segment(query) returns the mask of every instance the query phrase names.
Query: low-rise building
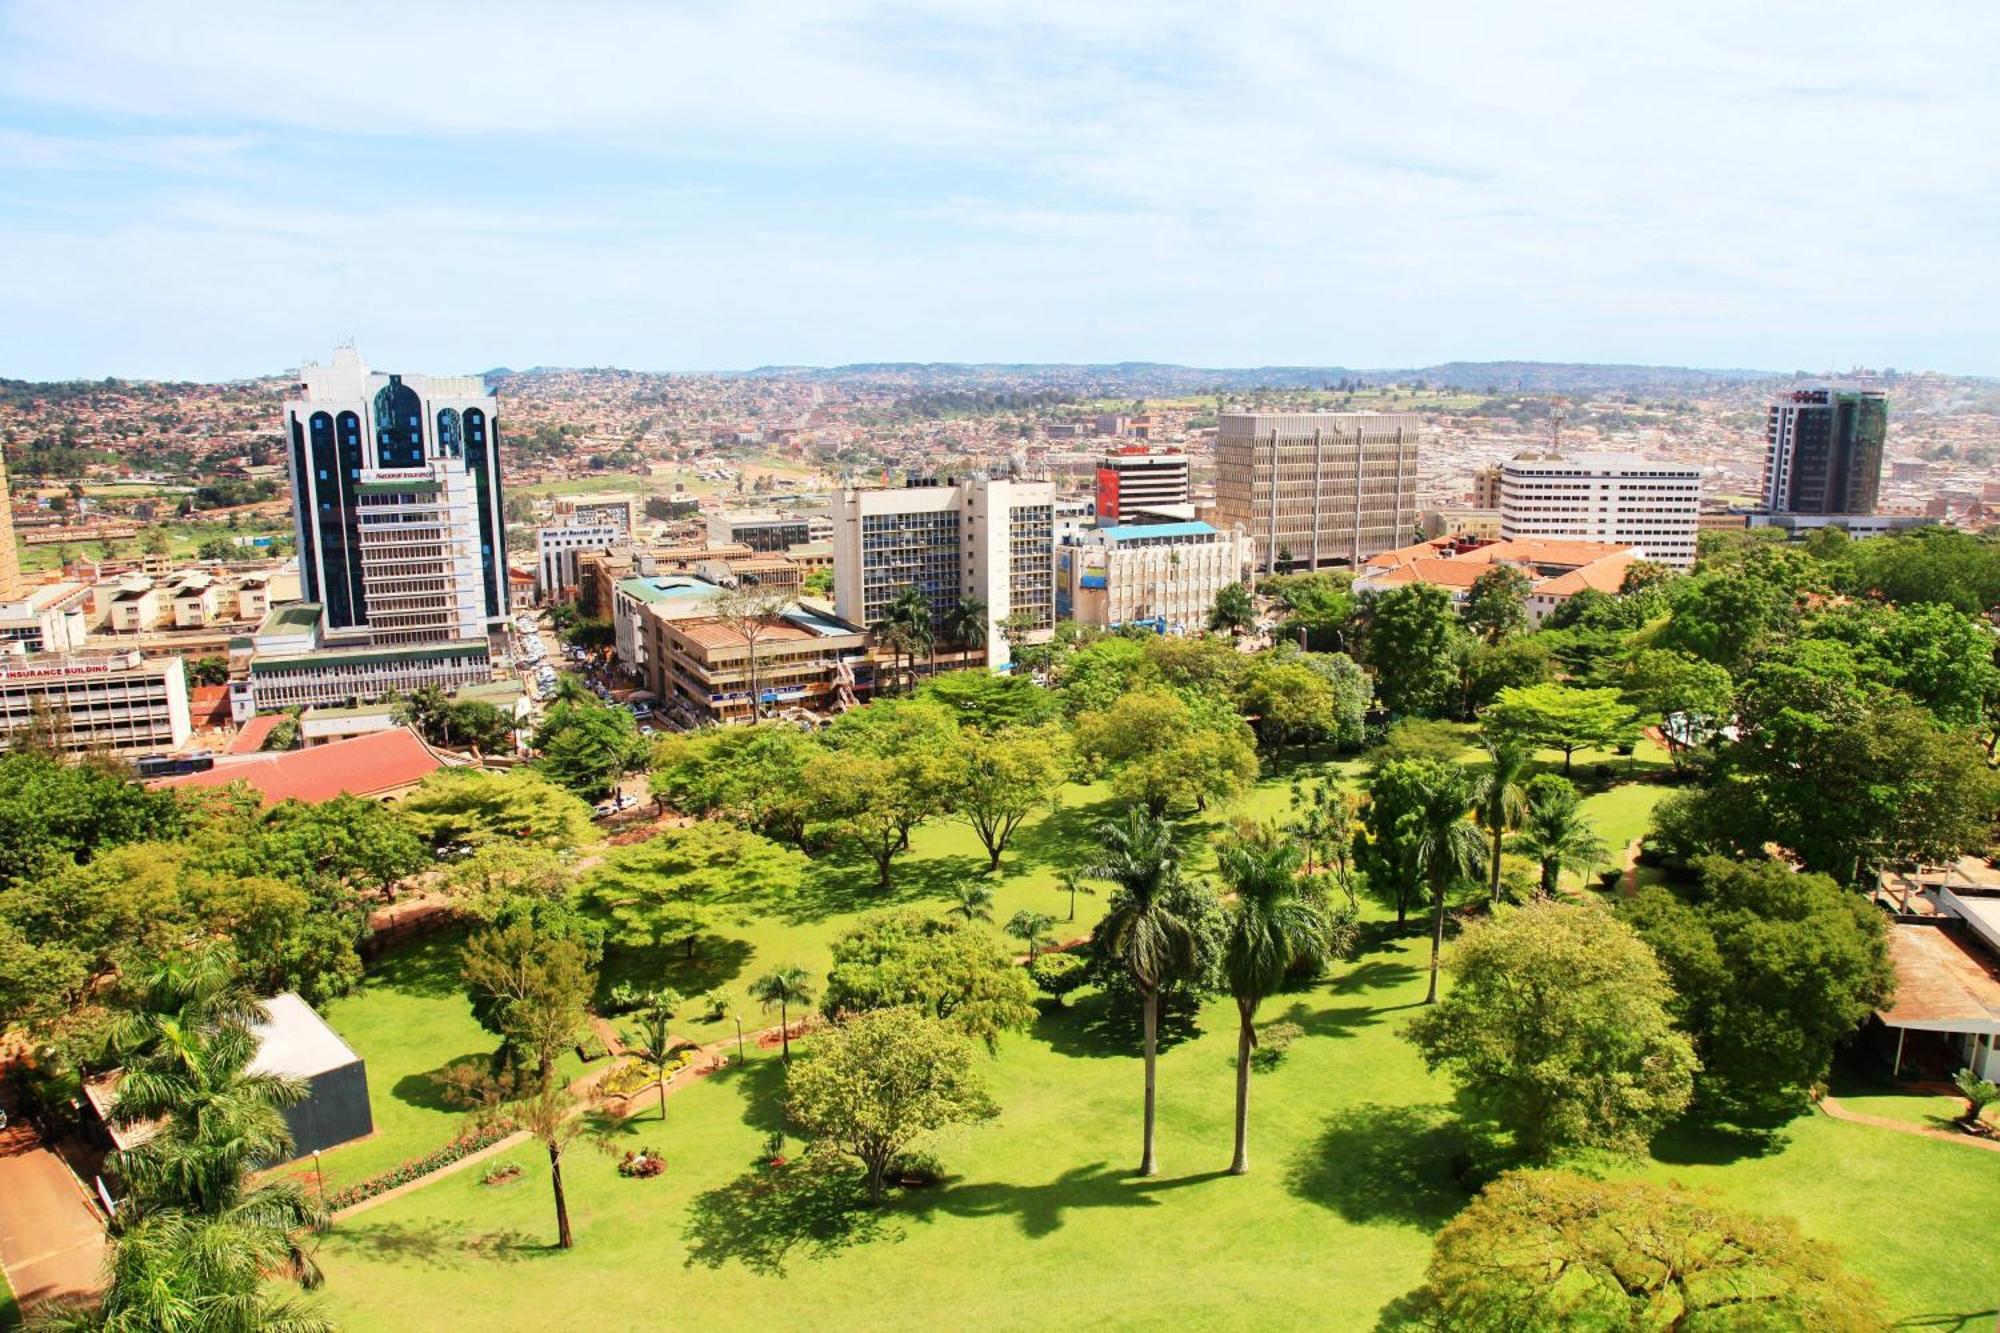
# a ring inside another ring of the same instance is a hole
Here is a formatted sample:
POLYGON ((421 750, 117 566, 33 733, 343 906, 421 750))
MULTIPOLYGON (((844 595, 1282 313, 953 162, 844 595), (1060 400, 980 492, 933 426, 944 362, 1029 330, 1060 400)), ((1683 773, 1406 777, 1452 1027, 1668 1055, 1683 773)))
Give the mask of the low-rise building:
POLYGON ((407 726, 394 726, 372 734, 350 737, 303 749, 217 755, 211 769, 162 778, 147 784, 156 788, 193 788, 220 789, 241 781, 257 791, 265 807, 290 799, 316 804, 345 794, 373 800, 389 800, 406 794, 431 773, 448 765, 447 760, 434 752, 407 726))
POLYGON ((1250 577, 1255 547, 1242 531, 1223 532, 1204 522, 1121 525, 1083 530, 1057 548, 1058 616, 1107 630, 1125 624, 1144 624, 1164 633, 1201 633, 1221 589, 1250 577))
POLYGON ((710 614, 721 587, 693 574, 671 573, 625 579, 615 586, 613 601, 614 648, 618 661, 631 671, 646 675, 650 637, 644 622, 649 614, 678 619, 710 614))
POLYGON ((11 746, 13 736, 24 729, 43 732, 55 745, 72 752, 100 750, 139 752, 178 748, 190 741, 192 726, 184 662, 178 656, 148 658, 135 651, 92 656, 39 655, 32 657, 0 657, 0 749, 11 746))
POLYGON ((232 718, 240 725, 258 713, 317 706, 344 706, 374 702, 392 693, 406 696, 431 685, 448 691, 493 680, 490 641, 486 638, 378 647, 364 643, 346 644, 321 636, 321 607, 312 603, 293 603, 270 612, 253 635, 231 639, 230 705, 232 718))
POLYGON ((1455 604, 1463 604, 1476 580, 1497 565, 1518 568, 1531 582, 1525 606, 1531 622, 1537 626, 1562 603, 1586 589, 1616 595, 1632 562, 1646 558, 1640 548, 1612 543, 1532 539, 1491 541, 1461 538, 1443 538, 1371 556, 1353 582, 1355 592, 1386 591, 1411 583, 1425 583, 1448 590, 1455 604))
POLYGON ((83 649, 88 632, 91 590, 78 583, 63 582, 27 589, 17 598, 0 604, 0 652, 69 654, 83 649))
MULTIPOLYGON (((737 724, 754 720, 750 667, 752 646, 738 628, 708 615, 674 617, 657 603, 646 607, 646 677, 649 689, 669 708, 695 723, 737 724)), ((866 631, 841 621, 794 606, 763 621, 755 632, 757 697, 764 715, 794 707, 818 714, 836 713, 857 702, 857 682, 866 678, 866 631)))
POLYGON ((726 511, 709 516, 707 522, 711 541, 715 543, 741 543, 758 552, 781 554, 789 546, 815 540, 811 521, 804 515, 759 511, 726 511))
POLYGON ((1496 541, 1501 535, 1501 514, 1499 508, 1482 508, 1470 506, 1442 506, 1424 511, 1419 517, 1418 528, 1420 534, 1427 539, 1449 536, 1462 536, 1496 541))

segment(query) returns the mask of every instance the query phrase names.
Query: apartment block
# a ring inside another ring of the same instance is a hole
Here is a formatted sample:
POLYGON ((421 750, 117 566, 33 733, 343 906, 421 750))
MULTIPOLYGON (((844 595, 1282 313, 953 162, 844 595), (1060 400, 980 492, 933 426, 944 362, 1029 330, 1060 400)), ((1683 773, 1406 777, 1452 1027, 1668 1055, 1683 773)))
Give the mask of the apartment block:
POLYGON ((1257 566, 1263 572, 1359 565, 1370 555, 1405 544, 1414 532, 1419 510, 1416 497, 1420 422, 1416 415, 1380 413, 1223 413, 1217 434, 1215 526, 1222 529, 1240 528, 1254 540, 1257 566))
POLYGON ((1554 539, 1607 543, 1640 549, 1645 559, 1686 569, 1695 562, 1702 472, 1698 466, 1612 453, 1526 453, 1503 464, 1501 486, 1501 535, 1505 540, 1554 539))
POLYGON ((1143 624, 1163 633, 1203 633, 1219 592, 1229 584, 1244 581, 1252 571, 1255 546, 1242 532, 1221 532, 1204 521, 1107 527, 1083 530, 1057 548, 1058 614, 1083 624, 1108 630, 1127 624, 1143 624))
MULTIPOLYGON (((1054 487, 1050 482, 1013 480, 976 473, 957 479, 923 479, 901 488, 850 489, 841 493, 836 503, 834 551, 835 599, 839 619, 858 626, 879 624, 890 604, 907 589, 916 588, 930 607, 934 631, 940 633, 955 609, 969 598, 981 599, 990 625, 1021 615, 1029 642, 1046 641, 1055 623, 1054 487)), ((987 666, 1002 669, 1012 660, 1005 635, 989 629, 984 649, 987 666)))

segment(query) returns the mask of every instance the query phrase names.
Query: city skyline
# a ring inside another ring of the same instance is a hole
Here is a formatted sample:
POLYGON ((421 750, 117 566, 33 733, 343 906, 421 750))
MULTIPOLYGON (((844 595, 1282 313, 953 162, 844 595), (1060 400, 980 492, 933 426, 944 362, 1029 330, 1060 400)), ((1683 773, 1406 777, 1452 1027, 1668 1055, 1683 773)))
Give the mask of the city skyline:
POLYGON ((1979 132, 2000 107, 1977 65, 2000 16, 1954 8, 1677 9, 1672 16, 1460 9, 1405 15, 1169 6, 881 8, 866 3, 753 14, 600 5, 481 21, 474 10, 127 6, 81 10, 23 0, 0 5, 0 243, 14 260, 0 282, 0 375, 227 379, 268 372, 351 335, 384 362, 467 370, 538 363, 687 371, 886 360, 1392 366, 1490 358, 1817 370, 1858 364, 1979 374, 2000 371, 1992 180, 1979 132), (439 319, 460 300, 481 318, 439 319))

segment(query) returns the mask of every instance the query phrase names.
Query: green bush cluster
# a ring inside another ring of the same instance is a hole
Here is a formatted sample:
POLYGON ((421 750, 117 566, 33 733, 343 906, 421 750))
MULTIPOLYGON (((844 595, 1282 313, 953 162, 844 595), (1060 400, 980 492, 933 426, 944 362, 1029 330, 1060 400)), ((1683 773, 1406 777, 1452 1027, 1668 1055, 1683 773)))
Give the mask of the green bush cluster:
POLYGON ((405 1162, 389 1171, 333 1192, 325 1200, 328 1211, 339 1211, 435 1172, 498 1142, 514 1132, 517 1127, 510 1121, 502 1121, 470 1131, 427 1155, 405 1162))

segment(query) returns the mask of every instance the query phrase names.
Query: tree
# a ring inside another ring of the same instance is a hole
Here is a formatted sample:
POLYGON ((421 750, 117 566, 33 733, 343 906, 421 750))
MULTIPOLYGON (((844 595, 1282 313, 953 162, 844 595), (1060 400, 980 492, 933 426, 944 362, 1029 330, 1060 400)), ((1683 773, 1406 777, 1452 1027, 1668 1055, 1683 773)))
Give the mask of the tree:
POLYGON ((1399 715, 1436 716, 1448 710, 1457 694, 1456 641, 1460 633, 1448 591, 1432 585, 1415 582, 1374 598, 1369 610, 1367 658, 1376 675, 1376 693, 1384 707, 1399 715))
POLYGON ((696 816, 720 815, 773 838, 803 844, 814 807, 805 770, 825 754, 822 744, 789 724, 771 723, 662 735, 654 741, 650 759, 649 790, 661 807, 696 816))
POLYGON ((1649 648, 1635 653, 1625 666, 1623 686, 1643 710, 1660 719, 1660 735, 1676 768, 1682 767, 1687 751, 1711 743, 1729 723, 1734 709, 1734 682, 1727 671, 1716 664, 1676 652, 1649 648))
POLYGON ((2000 1102, 2000 1086, 1982 1078, 1969 1068, 1962 1068, 1953 1075, 1954 1084, 1967 1103, 1966 1109, 1959 1119, 1960 1125, 1969 1131, 1979 1131, 1986 1108, 2000 1102))
POLYGON ((1210 631, 1227 633, 1234 637, 1239 637, 1254 628, 1256 623, 1255 605, 1248 589, 1240 582, 1232 582, 1219 589, 1207 619, 1207 627, 1210 631))
POLYGON ((1036 987, 1056 1000, 1058 1007, 1062 1006, 1066 995, 1089 982, 1089 969, 1084 959, 1070 953, 1050 951, 1041 954, 1029 966, 1027 970, 1036 987))
POLYGON ((1866 1017, 1887 1002, 1895 983, 1880 910, 1825 875, 1797 874, 1775 860, 1741 863, 1710 856, 1695 863, 1698 880, 1681 893, 1650 885, 1620 911, 1662 962, 1677 994, 1670 1010, 1693 1040, 1702 1065, 1695 1089, 1701 1103, 1715 1113, 1758 1119, 1790 1115, 1827 1076, 1836 1046, 1850 1037, 1866 1017))
POLYGON ((515 1068, 532 1058, 541 1083, 551 1082, 558 1053, 575 1041, 596 986, 594 949, 580 936, 540 929, 534 920, 523 919, 477 931, 468 937, 461 954, 461 974, 480 1024, 503 1038, 502 1062, 515 1068))
POLYGON ((918 696, 920 700, 943 705, 955 714, 962 725, 984 734, 1032 729, 1053 721, 1061 711, 1060 700, 1024 673, 997 674, 982 668, 938 674, 924 684, 918 696))
POLYGON ((1083 875, 1073 868, 1058 869, 1056 873, 1058 889, 1066 894, 1068 901, 1068 914, 1066 919, 1073 922, 1076 918, 1076 899, 1080 894, 1084 896, 1094 896, 1095 891, 1083 884, 1083 875))
POLYGON ((1180 876, 1171 826, 1142 809, 1132 809, 1122 823, 1104 822, 1098 832, 1106 854, 1088 873, 1116 885, 1105 915, 1093 933, 1093 946, 1124 969, 1137 989, 1142 1004, 1145 1079, 1142 1159, 1138 1174, 1149 1177, 1158 1172, 1155 1150, 1155 1093, 1159 996, 1162 987, 1175 978, 1193 972, 1198 965, 1196 935, 1188 922, 1168 905, 1169 892, 1180 876))
POLYGON ((1455 982, 1448 996, 1419 1015, 1407 1031, 1430 1069, 1448 1069, 1458 1083, 1458 1102, 1470 1120, 1506 1130, 1522 1158, 1539 1162, 1566 1150, 1595 1148, 1630 1154, 1641 1153, 1658 1127, 1681 1112, 1689 1101, 1697 1061, 1688 1038, 1673 1028, 1668 1008, 1674 996, 1658 960, 1634 931, 1597 904, 1538 901, 1469 926, 1446 962, 1455 982))
POLYGON ((1435 765, 1430 768, 1414 791, 1414 822, 1408 847, 1409 868, 1418 880, 1430 887, 1432 903, 1432 931, 1427 1005, 1436 1003, 1447 901, 1453 891, 1477 880, 1484 849, 1475 826, 1465 819, 1474 794, 1463 770, 1454 766, 1435 765))
POLYGON ((598 839, 586 804, 533 769, 518 768, 502 772, 466 767, 449 767, 430 774, 396 809, 429 844, 441 848, 463 843, 476 848, 494 841, 524 842, 559 850, 578 847, 598 839))
POLYGON ((1665 628, 1655 639, 1655 647, 1683 651, 1736 673, 1753 657, 1755 648, 1777 629, 1792 607, 1793 590, 1779 584, 1734 573, 1704 572, 1677 581, 1670 593, 1671 615, 1665 628))
POLYGON ((1526 599, 1534 586, 1527 574, 1512 565, 1494 564, 1481 573, 1470 586, 1461 616, 1466 628, 1490 644, 1499 642, 1525 629, 1527 625, 1526 599))
POLYGON ((1474 642, 1462 661, 1463 711, 1468 717, 1479 714, 1506 688, 1541 684, 1554 679, 1556 667, 1551 634, 1514 635, 1497 643, 1474 642))
POLYGON ((775 1003, 780 1009, 782 1059, 789 1064, 789 1007, 794 1004, 805 1005, 811 1003, 815 990, 805 969, 794 965, 785 965, 764 974, 749 984, 748 995, 760 1003, 766 1012, 775 1003))
POLYGON ((990 886, 977 883, 963 883, 952 886, 948 893, 952 903, 946 910, 946 915, 968 922, 985 921, 990 922, 993 918, 994 891, 990 886))
POLYGON ((1088 760, 1112 769, 1114 793, 1124 800, 1141 804, 1158 817, 1178 802, 1204 808, 1209 800, 1227 799, 1255 781, 1258 766, 1247 728, 1232 716, 1196 712, 1186 699, 1166 687, 1152 686, 1120 695, 1104 709, 1080 715, 1076 727, 1077 751, 1088 760))
POLYGON ((1016 912, 1008 921, 1005 928, 1008 934, 1022 941, 1028 952, 1028 960, 1031 965, 1037 958, 1042 947, 1050 942, 1049 932, 1055 921, 1053 916, 1028 909, 1023 909, 1016 912))
POLYGON ((918 754, 882 757, 855 749, 832 750, 807 770, 807 781, 816 817, 850 840, 876 867, 878 889, 885 892, 891 888, 893 859, 906 845, 910 829, 939 810, 944 796, 935 781, 935 765, 918 754))
POLYGON ((1503 689, 1483 717, 1488 734, 1507 742, 1563 751, 1565 775, 1570 771, 1574 751, 1582 747, 1608 748, 1631 741, 1636 732, 1636 713, 1610 689, 1581 689, 1557 683, 1503 689))
POLYGON ((636 1013, 637 1028, 624 1036, 624 1043, 628 1051, 653 1069, 661 1121, 666 1119, 665 1089, 670 1073, 667 1065, 673 1056, 674 1044, 670 1029, 676 998, 670 991, 656 993, 636 1013))
POLYGON ((866 1010, 911 1008, 950 1024, 994 1050, 1002 1033, 1027 1027, 1035 1017, 1028 979, 998 940, 959 917, 938 919, 907 911, 871 916, 835 940, 822 1009, 830 1017, 866 1010))
POLYGON ((204 656, 187 661, 188 683, 192 686, 215 686, 227 683, 229 673, 227 659, 219 656, 204 656))
POLYGON ((1521 831, 1513 840, 1513 850, 1537 862, 1540 872, 1538 891, 1542 898, 1553 898, 1559 891, 1563 872, 1587 872, 1605 862, 1609 851, 1583 814, 1575 787, 1559 775, 1542 774, 1527 783, 1521 831))
POLYGON ((811 1051, 786 1076, 786 1115, 814 1141, 855 1158, 865 1170, 871 1204, 883 1203, 888 1172, 898 1159, 926 1135, 951 1125, 989 1118, 998 1114, 973 1066, 972 1048, 964 1036, 944 1023, 910 1012, 888 1010, 855 1015, 816 1040, 811 1051))
POLYGON ((986 645, 990 630, 988 607, 984 599, 974 596, 966 596, 956 603, 951 612, 946 615, 943 628, 948 636, 963 649, 970 651, 982 650, 986 645))
POLYGON ((1230 1173, 1247 1174, 1251 1059, 1257 1043, 1255 1016, 1264 999, 1277 990, 1296 967, 1319 969, 1326 964, 1336 947, 1334 922, 1322 908, 1302 895, 1299 875, 1300 857, 1296 846, 1275 829, 1266 829, 1258 836, 1239 838, 1223 846, 1217 861, 1221 876, 1234 895, 1224 967, 1239 1016, 1236 1082, 1235 1144, 1230 1173))
POLYGON ((1499 903, 1503 843, 1507 833, 1518 825, 1526 813, 1527 797, 1522 780, 1528 767, 1528 754, 1524 748, 1488 742, 1489 767, 1474 780, 1473 800, 1476 822, 1487 830, 1490 840, 1488 854, 1489 902, 1499 903))
POLYGON ((712 903, 745 902, 775 905, 788 900, 810 873, 810 862, 800 852, 733 825, 717 821, 702 821, 664 830, 649 840, 613 850, 584 882, 579 900, 585 911, 606 921, 616 942, 632 949, 654 949, 676 942, 693 958, 712 903))
POLYGON ((1427 1325, 1474 1333, 1508 1333, 1522 1329, 1808 1329, 1830 1333, 1861 1333, 1885 1327, 1889 1319, 1873 1286, 1842 1271, 1833 1250, 1803 1238, 1792 1220, 1726 1210, 1700 1194, 1640 1181, 1605 1181, 1563 1171, 1513 1171, 1499 1177, 1439 1233, 1417 1304, 1427 1325))
POLYGON ((536 765, 554 782, 585 800, 599 800, 608 795, 620 777, 643 766, 649 749, 629 712, 593 701, 561 702, 550 709, 534 736, 534 747, 542 753, 536 765))
POLYGON ((1284 662, 1265 657, 1254 663, 1245 674, 1238 698, 1243 712, 1255 719, 1254 728, 1262 744, 1275 751, 1289 744, 1307 744, 1332 739, 1343 731, 1333 683, 1301 661, 1284 662))
POLYGON ((898 665, 906 658, 910 663, 909 678, 913 684, 915 675, 914 662, 916 657, 930 650, 934 642, 932 609, 919 588, 912 586, 903 589, 886 607, 882 618, 872 629, 879 639, 891 647, 898 665))
POLYGON ((944 783, 948 807, 976 832, 989 857, 989 871, 999 871, 1002 854, 1021 823, 1034 812, 1053 808, 1070 767, 1067 739, 1061 729, 1054 727, 1010 728, 987 734, 968 732, 957 740, 945 762, 944 783))
POLYGON ((450 866, 443 879, 454 905, 472 918, 490 924, 522 903, 535 904, 556 902, 566 898, 570 885, 570 871, 558 854, 540 845, 496 842, 484 844, 450 866))
POLYGON ((739 584, 720 589, 711 600, 711 614, 742 643, 746 656, 752 719, 760 716, 762 711, 759 675, 759 645, 775 632, 788 599, 782 595, 751 584, 739 584))

